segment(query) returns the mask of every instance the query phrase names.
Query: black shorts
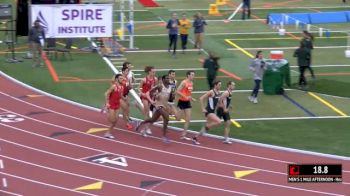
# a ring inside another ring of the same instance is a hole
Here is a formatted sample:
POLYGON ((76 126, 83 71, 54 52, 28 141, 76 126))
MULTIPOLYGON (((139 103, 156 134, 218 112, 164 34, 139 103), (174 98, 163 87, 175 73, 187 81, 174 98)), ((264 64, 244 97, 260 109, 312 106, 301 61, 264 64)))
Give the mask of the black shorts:
POLYGON ((207 112, 205 112, 205 117, 207 117, 210 113, 214 113, 215 115, 215 110, 209 109, 207 107, 207 110, 206 108, 207 112))
POLYGON ((151 105, 148 107, 150 107, 150 111, 154 112, 155 108, 153 104, 149 104, 151 105))
POLYGON ((192 108, 191 103, 190 101, 185 101, 179 100, 177 106, 179 109, 183 110, 187 109, 192 108))
POLYGON ((221 119, 222 117, 225 122, 231 119, 229 112, 225 113, 227 112, 224 112, 223 108, 219 107, 217 110, 217 116, 221 119))

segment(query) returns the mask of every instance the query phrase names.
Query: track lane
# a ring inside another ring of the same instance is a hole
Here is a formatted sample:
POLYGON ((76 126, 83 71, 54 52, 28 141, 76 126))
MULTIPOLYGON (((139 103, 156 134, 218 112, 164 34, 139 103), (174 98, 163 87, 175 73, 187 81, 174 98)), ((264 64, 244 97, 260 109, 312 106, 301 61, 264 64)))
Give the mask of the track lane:
MULTIPOLYGON (((103 189, 98 191, 97 195, 109 193, 119 193, 123 195, 131 194, 132 195, 140 195, 149 190, 140 188, 138 187, 139 183, 138 179, 132 178, 132 176, 123 176, 118 174, 121 174, 115 171, 114 178, 123 177, 130 182, 132 180, 136 181, 134 185, 121 184, 114 181, 104 180, 100 177, 110 176, 110 170, 99 167, 99 165, 95 165, 79 164, 83 162, 76 164, 72 164, 72 162, 77 162, 72 159, 65 159, 61 157, 55 156, 30 149, 21 147, 12 143, 7 143, 5 140, 4 145, 11 153, 12 157, 4 155, 0 155, 10 166, 7 168, 7 172, 14 174, 23 178, 31 179, 37 181, 41 181, 58 186, 73 192, 85 192, 79 191, 74 191, 74 189, 85 185, 94 183, 98 181, 104 182, 103 189), (23 156, 24 152, 26 156, 23 156)), ((150 191, 150 193, 160 195, 174 195, 155 191, 150 191)), ((22 188, 18 190, 24 190, 22 188)))
MULTIPOLYGON (((217 172, 218 170, 222 170, 224 168, 219 167, 215 167, 216 165, 211 166, 214 168, 214 167, 217 169, 216 173, 214 173, 214 177, 218 176, 220 177, 222 177, 217 180, 219 181, 220 179, 220 183, 224 183, 225 181, 226 180, 234 180, 233 177, 231 177, 227 175, 226 176, 223 174, 217 174, 220 172, 217 172), (222 179, 222 178, 226 178, 224 179, 222 179)), ((167 168, 162 168, 166 170, 166 172, 170 172, 170 175, 166 176, 166 178, 172 178, 172 173, 176 173, 178 174, 181 172, 175 170, 172 172, 171 173, 171 169, 175 169, 173 168, 169 169, 171 168, 165 167, 167 168)), ((104 146, 104 143, 99 143, 98 141, 94 141, 88 140, 87 143, 87 145, 91 143, 91 142, 98 146, 100 146, 98 145, 104 146)), ((281 187, 287 188, 293 190, 298 189, 289 186, 275 185, 275 186, 280 188, 281 187)), ((154 171, 153 171, 152 175, 157 175, 157 174, 161 168, 162 164, 161 166, 158 165, 156 170, 154 171)), ((106 153, 111 152, 109 153, 113 153, 113 148, 114 150, 116 146, 113 146, 109 151, 105 151, 106 153)), ((301 189, 303 193, 304 192, 313 192, 310 189, 301 189)), ((269 183, 265 182, 257 182, 260 184, 267 185, 265 184, 270 185, 269 183)), ((227 186, 228 186, 226 189, 231 187, 230 181, 229 181, 227 186)), ((263 178, 261 179, 265 179, 266 182, 266 175, 264 176, 260 176, 263 178)), ((46 142, 42 141, 44 146, 47 142, 49 142, 51 141, 46 141, 46 142)), ((16 133, 16 139, 17 137, 18 138, 20 134, 18 133, 16 133)), ((186 177, 181 177, 181 179, 187 179, 188 177, 184 176, 186 177)), ((79 137, 79 141, 81 142, 82 141, 82 137, 79 137)), ((184 160, 180 163, 183 164, 184 162, 186 166, 187 165, 184 160)), ((241 180, 239 181, 245 181, 250 182, 252 181, 245 180, 241 180)), ((287 178, 282 178, 279 180, 284 180, 287 178)), ((239 187, 247 186, 243 184, 239 187)), ((202 169, 208 168, 207 165, 202 169)), ((137 172, 137 168, 135 169, 131 169, 134 171, 136 170, 137 172)), ((139 170, 139 171, 140 173, 145 171, 139 170)), ((231 171, 227 171, 227 173, 232 173, 231 171)), ((199 177, 198 172, 197 172, 196 176, 199 177)), ((192 181, 198 182, 201 181, 195 180, 192 181)), ((195 167, 197 165, 196 162, 194 163, 195 167)), ((205 179, 205 177, 202 177, 201 180, 203 179, 205 179)), ((75 135, 72 135, 68 137, 72 137, 75 135)), ((151 169, 148 169, 148 171, 149 173, 151 169)), ((70 150, 73 151, 78 151, 76 150, 70 150)), ((214 179, 213 176, 210 178, 214 179)), ((190 177, 192 176, 190 172, 190 177)), ((15 138, 12 138, 12 140, 15 139, 15 138)), ((151 168, 151 166, 147 167, 150 168, 151 168)), ((25 136, 26 138, 29 136, 25 136)), ((237 181, 235 184, 237 185, 237 181)), ((318 193, 322 193, 321 191, 318 193)), ((38 142, 35 143, 39 143, 39 140, 38 142)), ((142 153, 145 154, 146 156, 146 153, 142 153)), ((206 186, 210 186, 210 183, 209 185, 206 186)), ((46 128, 43 129, 46 130, 46 128)), ((206 181, 202 182, 205 183, 205 182, 206 181)), ((249 191, 251 189, 250 187, 249 191)), ((314 192, 316 192, 317 191, 313 191, 314 192)), ((35 131, 30 131, 33 132, 35 131)), ((58 145, 57 143, 56 146, 58 145)))
MULTIPOLYGON (((97 195, 90 193, 86 193, 78 191, 71 190, 54 184, 50 184, 44 181, 40 181, 34 180, 30 177, 24 177, 11 172, 0 172, 0 174, 5 176, 8 180, 9 186, 8 190, 20 195, 29 195, 36 196, 40 195, 61 196, 63 195, 68 196, 86 195, 90 196, 97 196, 97 195)), ((11 160, 4 157, 0 155, 1 158, 6 159, 6 161, 13 163, 11 160)), ((23 164, 18 167, 23 168, 23 164)), ((3 194, 0 191, 1 195, 3 194)))
MULTIPOLYGON (((96 116, 96 112, 92 112, 88 110, 80 108, 76 109, 74 109, 74 112, 72 109, 72 115, 75 116, 80 117, 80 119, 72 119, 74 118, 68 116, 64 117, 63 118, 66 118, 71 120, 68 122, 75 122, 74 126, 76 125, 81 126, 81 122, 87 122, 87 120, 90 125, 105 125, 105 119, 100 116, 96 116), (94 119, 96 120, 98 121, 94 122, 94 119)), ((249 145, 243 145, 243 147, 240 144, 236 145, 228 146, 218 145, 219 142, 212 142, 215 140, 209 139, 208 140, 209 143, 207 145, 206 143, 204 147, 193 147, 194 150, 195 148, 194 154, 198 153, 198 148, 200 152, 202 150, 206 151, 207 150, 211 152, 209 154, 217 155, 219 158, 225 154, 227 155, 225 156, 231 156, 233 151, 231 151, 233 146, 236 148, 235 150, 246 147, 250 148, 249 145), (215 149, 210 149, 213 148, 215 149)), ((23 99, 15 100, 18 102, 25 100, 25 102, 30 102, 35 104, 44 105, 49 108, 54 109, 57 107, 58 111, 62 109, 61 113, 65 113, 70 108, 76 108, 76 106, 72 106, 68 104, 62 104, 62 102, 61 102, 57 105, 53 104, 53 102, 57 102, 57 101, 51 98, 47 97, 39 97, 41 98, 31 100, 23 99)), ((167 150, 175 150, 171 148, 168 148, 168 146, 163 146, 159 145, 159 141, 158 140, 150 139, 147 140, 146 144, 144 144, 144 140, 143 138, 139 137, 141 142, 143 142, 142 145, 150 145, 146 147, 151 148, 156 147, 156 149, 161 150, 165 148, 167 150)), ((247 156, 246 154, 239 151, 239 152, 235 153, 235 155, 239 155, 238 157, 234 157, 234 159, 237 159, 242 160, 242 157, 249 157, 257 160, 253 161, 248 159, 248 160, 241 161, 243 162, 248 161, 253 162, 253 165, 259 164, 260 160, 253 156, 258 156, 259 152, 252 156, 247 156), (237 154, 239 153, 243 155, 241 155, 237 154)), ((131 133, 126 131, 120 133, 128 133, 126 134, 120 134, 123 137, 119 139, 123 140, 121 141, 131 142, 136 139, 134 134, 129 134, 131 133)), ((271 154, 271 149, 265 150, 267 151, 266 154, 270 154, 266 159, 261 159, 266 161, 271 158, 270 162, 274 162, 281 163, 280 159, 276 159, 274 156, 277 156, 277 151, 276 154, 272 153, 273 157, 271 154), (267 152, 270 151, 270 153, 267 152), (276 160, 278 161, 273 161, 276 160)), ((182 149, 178 152, 180 153, 187 150, 192 149, 191 145, 186 144, 176 145, 176 149, 182 149)), ((49 119, 45 119, 47 115, 39 115, 41 116, 36 116, 36 118, 44 120, 51 120, 49 119)), ((46 111, 48 110, 44 108, 40 108, 44 110, 42 111, 46 111)), ((252 152, 248 153, 251 155, 256 153, 252 152)), ((232 159, 228 159, 227 162, 233 161, 232 160, 232 159)), ((39 108, 32 105, 36 110, 39 108)), ((205 152, 204 152, 204 156, 209 155, 205 152)), ((324 160, 334 160, 332 159, 324 158, 326 159, 324 160)), ((295 154, 293 153, 282 153, 285 154, 295 154)), ((322 160, 323 162, 323 159, 318 157, 319 159, 316 160, 322 160)), ((61 114, 58 119, 59 119, 63 117, 62 116, 61 114)), ((56 123, 57 122, 51 121, 48 122, 56 123)), ((72 142, 76 141, 76 139, 73 139, 72 142)), ((27 105, 29 104, 27 103, 21 102, 27 105)), ((264 156, 259 155, 262 157, 266 156, 262 153, 264 156)), ((284 160, 290 160, 288 159, 281 159, 284 160)), ((277 157, 280 157, 279 153, 277 157)), ((71 137, 72 136, 68 136, 67 138, 71 137)), ((29 92, 33 93, 34 92, 28 91, 29 92)), ((188 156, 193 156, 192 154, 188 156)), ((312 158, 307 158, 310 159, 314 159, 312 158)), ((60 124, 62 123, 58 123, 56 124, 60 124)), ((76 127, 72 127, 70 128, 74 128, 76 127)), ((307 156, 305 157, 309 157, 311 156, 307 156)), ((63 124, 67 124, 67 121, 66 123, 63 124)), ((57 119, 57 118, 54 119, 57 120, 57 119)), ((281 171, 284 172, 286 171, 281 171)), ((118 135, 119 136, 119 132, 118 135)))
MULTIPOLYGON (((206 146, 195 146, 198 148, 210 151, 217 152, 221 152, 225 153, 230 156, 235 155, 241 156, 236 160, 241 160, 246 157, 249 158, 257 158, 259 161, 264 160, 268 160, 272 162, 291 163, 295 162, 295 160, 300 160, 300 162, 311 163, 316 160, 320 162, 338 162, 339 160, 329 158, 290 152, 279 150, 267 148, 248 145, 246 144, 236 143, 230 146, 226 145, 222 145, 219 141, 208 138, 200 138, 205 141, 206 146), (249 152, 239 152, 246 149, 249 152)), ((60 101, 58 101, 48 97, 41 97, 35 100, 22 100, 15 97, 10 97, 17 101, 34 107, 33 111, 52 112, 56 114, 59 114, 62 118, 51 119, 50 123, 58 124, 63 121, 61 120, 66 118, 72 122, 71 126, 77 126, 74 128, 79 128, 80 124, 76 122, 80 121, 89 123, 92 127, 100 126, 104 127, 108 127, 106 122, 106 118, 102 115, 98 115, 98 113, 74 106, 68 104, 64 104, 60 101), (45 99, 51 100, 54 102, 44 107, 35 104, 40 104, 40 105, 51 102, 45 99), (58 104, 57 111, 53 110, 52 106, 58 104), (65 113, 69 110, 69 114, 65 113), (60 112, 61 108, 63 110, 60 112)), ((193 146, 189 143, 183 143, 183 141, 178 141, 186 147, 193 146)), ((350 168, 350 161, 344 161, 344 164, 350 168)), ((48 117, 40 117, 44 120, 50 120, 48 117)), ((119 121, 122 127, 123 127, 123 122, 119 121)), ((177 135, 177 132, 172 134, 177 135)), ((129 132, 128 130, 124 132, 129 132)))
MULTIPOLYGON (((129 172, 122 168, 117 168, 109 166, 105 166, 94 163, 87 162, 60 154, 56 154, 43 150, 24 147, 23 144, 18 145, 13 142, 9 142, 3 141, 5 147, 10 151, 13 158, 19 159, 23 159, 27 162, 47 168, 53 168, 62 172, 68 173, 81 176, 86 176, 87 178, 110 183, 117 183, 121 181, 125 183, 129 186, 138 187, 142 181, 153 180, 163 180, 167 182, 152 191, 163 190, 159 192, 167 191, 177 195, 186 195, 186 191, 193 192, 197 192, 204 191, 209 194, 219 193, 222 195, 226 195, 239 194, 240 192, 220 190, 220 189, 213 187, 213 188, 193 183, 188 183, 177 180, 173 180, 164 178, 160 178, 146 174, 138 173, 137 171, 129 172), (174 190, 174 187, 181 187, 181 189, 174 190), (24 152, 28 156, 23 157, 24 152)), ((141 166, 133 164, 136 167, 151 169, 149 166, 141 166)), ((104 191, 108 191, 116 193, 116 190, 107 189, 104 191)), ((161 168, 158 172, 165 172, 161 168)), ((252 195, 243 193, 239 195, 252 195)), ((37 179, 42 175, 38 174, 37 179)), ((24 175, 31 175, 30 173, 24 175)))

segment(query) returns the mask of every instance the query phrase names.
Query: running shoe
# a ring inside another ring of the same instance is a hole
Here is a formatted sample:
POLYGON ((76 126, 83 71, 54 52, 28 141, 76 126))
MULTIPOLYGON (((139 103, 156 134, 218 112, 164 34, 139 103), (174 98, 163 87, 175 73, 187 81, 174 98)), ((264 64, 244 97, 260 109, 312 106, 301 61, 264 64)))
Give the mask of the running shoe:
POLYGON ((181 136, 180 138, 181 140, 185 140, 190 141, 192 139, 190 138, 185 136, 181 136))
POLYGON ((148 136, 145 130, 141 130, 140 133, 143 137, 148 137, 148 136))
POLYGON ((149 128, 146 129, 146 134, 151 135, 152 133, 151 129, 149 128))
POLYGON ((131 123, 127 123, 126 125, 127 129, 133 129, 133 125, 131 123))
POLYGON ((102 106, 100 112, 100 113, 104 114, 102 113, 107 113, 108 111, 107 105, 106 104, 102 106))
POLYGON ((115 137, 110 133, 105 133, 104 137, 110 139, 114 139, 115 137))
POLYGON ((170 138, 164 137, 162 139, 163 143, 168 144, 172 142, 168 139, 170 138))
POLYGON ((232 141, 230 139, 226 139, 222 142, 225 144, 232 144, 232 141))
POLYGON ((248 100, 251 102, 253 102, 254 98, 253 96, 248 96, 248 100))
POLYGON ((200 145, 200 143, 196 137, 193 137, 192 139, 192 143, 196 145, 200 145))

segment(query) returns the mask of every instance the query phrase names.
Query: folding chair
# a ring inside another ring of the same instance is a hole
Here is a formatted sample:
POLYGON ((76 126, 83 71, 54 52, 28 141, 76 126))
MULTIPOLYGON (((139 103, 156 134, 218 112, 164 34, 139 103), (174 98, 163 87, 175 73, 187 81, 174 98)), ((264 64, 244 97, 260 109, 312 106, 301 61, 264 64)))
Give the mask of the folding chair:
POLYGON ((56 40, 55 38, 47 38, 46 41, 47 43, 45 48, 43 48, 43 50, 46 54, 46 55, 49 59, 52 55, 53 52, 55 59, 57 59, 57 55, 56 40))
POLYGON ((73 43, 73 39, 71 38, 67 38, 65 43, 65 47, 63 48, 57 48, 56 52, 57 50, 57 52, 62 54, 62 57, 66 58, 65 57, 66 52, 68 55, 69 53, 70 59, 71 60, 72 60, 72 56, 70 51, 73 43))

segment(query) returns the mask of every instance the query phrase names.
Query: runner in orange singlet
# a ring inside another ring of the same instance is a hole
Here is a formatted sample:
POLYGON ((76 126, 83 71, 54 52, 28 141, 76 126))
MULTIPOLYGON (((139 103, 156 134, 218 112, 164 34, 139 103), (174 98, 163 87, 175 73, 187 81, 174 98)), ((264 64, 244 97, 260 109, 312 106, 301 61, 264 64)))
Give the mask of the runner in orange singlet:
POLYGON ((180 110, 184 112, 184 119, 185 121, 183 131, 180 139, 191 140, 191 138, 187 137, 186 136, 190 121, 191 117, 192 106, 191 105, 191 101, 196 101, 196 99, 192 98, 193 84, 194 75, 195 75, 194 71, 188 71, 186 75, 187 77, 186 79, 181 82, 177 90, 177 94, 179 95, 178 105, 177 106, 180 110))

